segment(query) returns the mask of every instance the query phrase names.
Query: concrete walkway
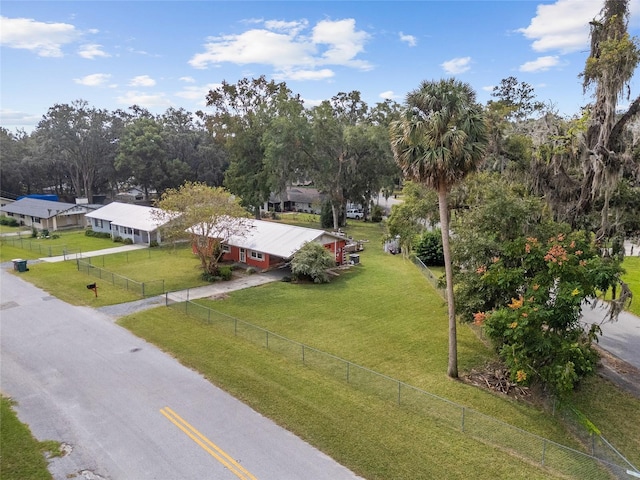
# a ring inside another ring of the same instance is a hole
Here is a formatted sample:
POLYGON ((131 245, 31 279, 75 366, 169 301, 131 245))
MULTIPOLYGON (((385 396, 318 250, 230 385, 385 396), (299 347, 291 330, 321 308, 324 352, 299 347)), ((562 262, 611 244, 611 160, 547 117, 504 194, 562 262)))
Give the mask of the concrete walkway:
POLYGON ((165 305, 168 297, 169 301, 174 302, 183 302, 189 300, 211 297, 228 293, 234 291, 257 286, 272 282, 281 281, 283 277, 291 274, 286 270, 273 270, 271 271, 247 275, 228 281, 223 281, 204 286, 192 288, 185 290, 173 292, 168 292, 167 294, 148 298, 122 304, 112 305, 99 308, 98 310, 108 315, 114 319, 141 311, 160 306, 165 305))
POLYGON ((43 257, 39 259, 44 262, 51 263, 60 262, 68 260, 72 260, 92 257, 124 252, 148 248, 148 245, 135 244, 127 245, 99 250, 59 256, 47 257, 43 257))

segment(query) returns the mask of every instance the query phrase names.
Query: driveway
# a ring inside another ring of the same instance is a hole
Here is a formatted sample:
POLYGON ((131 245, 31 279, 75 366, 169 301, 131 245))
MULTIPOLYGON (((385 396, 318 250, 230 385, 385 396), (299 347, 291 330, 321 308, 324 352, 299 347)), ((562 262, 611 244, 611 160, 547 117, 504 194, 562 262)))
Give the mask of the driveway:
POLYGON ((2 270, 0 276, 2 295, 0 310, 1 339, 0 390, 15 399, 19 418, 28 425, 38 440, 52 439, 67 443, 71 452, 63 458, 51 460, 50 469, 55 479, 148 479, 171 480, 195 479, 328 480, 354 479, 358 477, 322 453, 205 380, 200 374, 185 367, 168 355, 117 325, 106 314, 89 308, 71 306, 51 296, 18 277, 2 270))

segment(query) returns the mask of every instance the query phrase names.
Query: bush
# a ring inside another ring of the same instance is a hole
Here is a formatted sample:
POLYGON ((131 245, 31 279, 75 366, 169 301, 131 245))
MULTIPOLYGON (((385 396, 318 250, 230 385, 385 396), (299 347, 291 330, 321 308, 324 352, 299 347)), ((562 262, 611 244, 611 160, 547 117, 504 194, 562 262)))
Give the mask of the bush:
MULTIPOLYGON (((322 205, 320 217, 321 227, 327 229, 334 229, 333 216, 330 202, 324 202, 322 205)), ((340 209, 338 221, 340 227, 345 225, 344 212, 340 209)))
POLYGON ((371 211, 371 221, 375 223, 378 223, 382 221, 383 216, 384 212, 383 208, 379 205, 374 205, 374 206, 371 211))
POLYGON ((203 272, 201 275, 202 280, 212 283, 216 282, 216 281, 220 278, 215 275, 209 272, 203 272))
POLYGON ((32 227, 31 236, 31 238, 37 238, 38 236, 38 232, 36 228, 32 227))
POLYGON ((123 240, 123 243, 126 245, 130 245, 134 243, 132 239, 131 238, 127 238, 123 240))
POLYGON ((328 283, 330 279, 327 270, 335 265, 335 259, 332 253, 319 243, 313 242, 307 242, 294 256, 291 263, 291 270, 295 278, 305 277, 309 277, 316 283, 328 283))
POLYGON ((255 274, 257 270, 253 267, 248 267, 246 270, 246 272, 248 275, 255 274))
POLYGON ((123 242, 123 238, 120 236, 115 236, 113 239, 114 242, 117 243, 121 243, 123 242))
POLYGON ((228 266, 222 266, 218 268, 218 274, 221 279, 225 281, 231 280, 232 276, 232 267, 228 266))
POLYGON ((444 266, 444 254, 443 250, 441 232, 438 228, 434 230, 425 232, 417 241, 414 247, 417 257, 427 266, 444 266))
POLYGON ((159 245, 157 241, 153 240, 154 241, 151 241, 149 246, 152 248, 158 247, 159 245))
POLYGON ((0 216, 0 225, 4 225, 12 227, 18 227, 19 225, 18 221, 14 218, 4 216, 0 216))
POLYGON ((111 238, 111 234, 106 232, 97 232, 90 229, 86 230, 85 231, 85 235, 89 237, 100 238, 111 238))

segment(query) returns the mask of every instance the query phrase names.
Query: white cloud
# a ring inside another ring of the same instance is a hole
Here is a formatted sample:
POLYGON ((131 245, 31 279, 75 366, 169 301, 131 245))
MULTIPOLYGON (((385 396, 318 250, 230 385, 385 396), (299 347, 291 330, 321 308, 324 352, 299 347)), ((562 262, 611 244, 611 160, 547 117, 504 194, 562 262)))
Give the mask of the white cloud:
POLYGON ((129 106, 136 105, 146 108, 161 107, 168 107, 172 106, 171 102, 164 93, 151 94, 135 91, 128 91, 123 95, 115 97, 118 104, 129 106))
POLYGON ((184 82, 187 83, 195 83, 196 81, 193 77, 187 76, 182 76, 184 77, 180 77, 179 80, 184 82))
POLYGON ((393 91, 389 90, 390 91, 381 92, 379 95, 380 98, 386 99, 390 99, 392 100, 402 98, 402 96, 394 93, 393 91))
POLYGON ((42 115, 36 115, 9 109, 0 109, 0 123, 4 126, 10 125, 13 126, 34 126, 42 119, 42 115))
POLYGON ((598 14, 602 8, 602 2, 579 0, 559 0, 555 3, 546 5, 542 4, 537 7, 536 15, 531 21, 528 27, 516 30, 527 38, 533 40, 532 47, 534 51, 542 52, 556 49, 562 53, 570 53, 587 47, 589 43, 589 24, 598 14))
POLYGON ((343 20, 335 21, 326 20, 319 22, 313 29, 312 39, 315 44, 325 44, 330 46, 322 55, 323 59, 320 63, 325 64, 350 66, 366 70, 368 70, 372 67, 366 61, 356 60, 355 57, 364 50, 364 46, 370 37, 365 31, 355 31, 355 19, 347 19, 343 20))
POLYGON ((492 85, 488 86, 485 86, 481 87, 482 90, 488 92, 493 92, 494 86, 492 85))
POLYGON ((544 71, 548 70, 553 67, 558 66, 560 62, 558 56, 544 56, 536 59, 536 60, 525 63, 519 67, 519 71, 524 72, 533 72, 544 71))
POLYGON ((410 47, 415 47, 417 44, 417 40, 415 36, 406 34, 403 34, 403 32, 399 32, 399 37, 402 42, 406 42, 410 47))
POLYGON ((93 59, 97 57, 109 57, 112 56, 102 50, 102 45, 96 44, 87 44, 81 46, 78 52, 79 56, 88 59, 93 59))
POLYGON ((320 105, 321 105, 324 100, 313 99, 309 99, 303 98, 303 102, 305 107, 308 108, 316 107, 320 105))
POLYGON ((79 78, 74 79, 74 82, 81 85, 95 87, 101 86, 105 86, 110 78, 111 78, 111 74, 95 73, 97 74, 92 74, 79 78))
POLYGON ((130 81, 128 85, 136 87, 151 87, 156 85, 156 81, 147 75, 141 75, 139 76, 133 77, 130 81))
POLYGON ((22 18, 9 18, 2 16, 0 19, 0 45, 12 48, 29 50, 43 57, 63 57, 62 47, 77 40, 79 33, 73 25, 62 23, 49 23, 39 22, 32 19, 22 18))
POLYGON ((443 62, 441 66, 447 74, 453 75, 463 73, 469 70, 470 68, 471 57, 460 57, 458 58, 454 58, 450 60, 443 62))
POLYGON ((180 91, 175 94, 175 96, 194 102, 203 107, 207 106, 206 105, 206 98, 210 90, 213 90, 221 86, 221 84, 210 83, 212 84, 208 84, 200 86, 187 86, 180 91))
POLYGON ((308 22, 304 20, 293 22, 253 20, 254 24, 261 23, 264 28, 253 28, 236 35, 224 35, 217 37, 210 37, 204 47, 204 52, 195 54, 188 62, 192 67, 202 69, 222 63, 269 65, 282 77, 293 75, 326 78, 330 70, 315 70, 320 66, 338 65, 367 70, 372 67, 368 62, 355 58, 363 52, 370 35, 362 30, 357 30, 353 18, 335 21, 323 20, 315 25, 309 35, 304 35, 303 31, 308 30, 308 22))
POLYGON ((300 81, 317 80, 325 80, 334 77, 335 73, 330 69, 322 69, 318 70, 286 70, 273 76, 275 80, 283 81, 284 80, 300 81))

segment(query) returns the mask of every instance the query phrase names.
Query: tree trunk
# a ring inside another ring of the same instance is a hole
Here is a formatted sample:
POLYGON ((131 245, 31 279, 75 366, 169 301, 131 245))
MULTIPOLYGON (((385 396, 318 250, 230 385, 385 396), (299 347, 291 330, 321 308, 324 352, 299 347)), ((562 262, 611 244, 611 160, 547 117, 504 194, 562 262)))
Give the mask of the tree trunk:
POLYGON ((338 231, 340 226, 339 223, 339 219, 338 210, 335 205, 333 201, 331 203, 332 214, 334 227, 334 231, 338 231))
POLYGON ((448 192, 445 187, 440 187, 438 191, 439 210, 440 216, 441 232, 443 248, 445 268, 447 301, 448 307, 449 336, 448 340, 449 346, 448 369, 447 373, 450 378, 458 378, 457 352, 457 330, 454 300, 453 277, 449 238, 448 192))

